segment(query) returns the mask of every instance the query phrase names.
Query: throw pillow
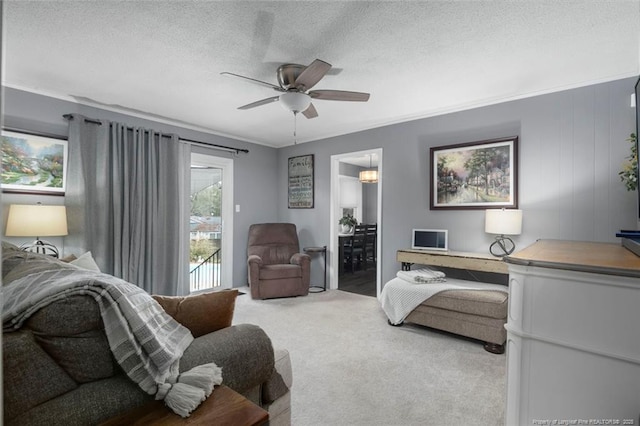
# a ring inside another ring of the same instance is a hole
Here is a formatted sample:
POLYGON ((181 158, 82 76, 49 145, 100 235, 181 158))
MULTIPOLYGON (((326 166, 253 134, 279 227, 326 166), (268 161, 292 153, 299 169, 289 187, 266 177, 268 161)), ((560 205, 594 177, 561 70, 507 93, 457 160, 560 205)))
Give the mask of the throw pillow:
POLYGON ((34 340, 32 333, 17 331, 3 334, 3 351, 4 415, 4 421, 11 424, 25 424, 21 420, 20 416, 30 409, 71 391, 79 386, 66 373, 34 340))
POLYGON ((16 266, 24 261, 24 259, 26 256, 26 252, 22 250, 17 246, 11 243, 2 240, 2 272, 3 278, 16 266))
POLYGON ((19 251, 20 249, 19 247, 14 244, 11 243, 3 240, 1 243, 2 250, 3 252, 8 251, 19 251))
POLYGON ((24 277, 31 274, 52 270, 65 269, 75 269, 74 267, 50 256, 23 251, 15 252, 11 255, 3 253, 3 285, 8 285, 13 281, 24 277))
POLYGON ((166 312, 178 322, 190 330, 194 337, 198 337, 226 327, 230 326, 232 322, 235 302, 238 292, 236 289, 231 289, 182 297, 178 296, 164 296, 154 295, 152 296, 163 308, 166 312))
POLYGON ((71 264, 79 267, 85 269, 97 272, 101 272, 98 266, 94 260, 91 251, 88 251, 76 259, 69 262, 71 264))
POLYGON ((70 263, 72 261, 76 260, 77 258, 74 254, 70 254, 70 255, 65 256, 61 258, 59 258, 59 260, 66 263, 70 263))

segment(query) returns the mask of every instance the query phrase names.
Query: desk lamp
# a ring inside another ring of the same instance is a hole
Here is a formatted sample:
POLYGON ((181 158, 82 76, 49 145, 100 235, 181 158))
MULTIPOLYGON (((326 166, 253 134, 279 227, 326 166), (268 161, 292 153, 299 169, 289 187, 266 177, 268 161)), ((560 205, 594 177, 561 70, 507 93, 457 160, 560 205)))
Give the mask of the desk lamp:
POLYGON ((21 245, 21 249, 38 253, 47 254, 58 257, 59 253, 57 248, 52 244, 46 241, 40 240, 40 237, 59 236, 63 236, 68 235, 67 224, 66 210, 65 206, 59 205, 43 205, 39 203, 35 205, 20 205, 16 204, 10 205, 9 210, 5 235, 9 237, 36 237, 35 241, 21 245))
POLYGON ((504 235, 520 235, 522 228, 522 210, 510 209, 488 209, 485 215, 485 232, 492 234, 499 234, 495 237, 495 241, 490 245, 490 253, 497 257, 502 257, 511 254, 515 248, 514 241, 504 235))

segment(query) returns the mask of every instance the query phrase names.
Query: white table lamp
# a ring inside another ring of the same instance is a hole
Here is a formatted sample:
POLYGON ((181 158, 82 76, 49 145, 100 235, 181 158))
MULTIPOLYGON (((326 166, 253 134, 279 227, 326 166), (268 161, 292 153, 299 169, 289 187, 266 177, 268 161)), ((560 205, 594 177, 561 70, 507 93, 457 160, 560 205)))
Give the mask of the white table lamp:
POLYGON ((61 205, 43 205, 39 203, 35 205, 20 205, 16 204, 10 205, 9 210, 5 235, 9 237, 36 237, 35 241, 23 244, 21 248, 26 251, 32 251, 38 253, 49 254, 57 258, 59 253, 56 247, 52 244, 46 241, 40 240, 40 237, 61 236, 68 235, 67 224, 66 207, 61 205))
POLYGON ((515 245, 513 241, 504 235, 520 235, 522 230, 522 210, 510 209, 490 209, 485 211, 485 233, 497 234, 495 240, 490 247, 490 253, 495 256, 500 257, 511 254, 515 250, 515 245))

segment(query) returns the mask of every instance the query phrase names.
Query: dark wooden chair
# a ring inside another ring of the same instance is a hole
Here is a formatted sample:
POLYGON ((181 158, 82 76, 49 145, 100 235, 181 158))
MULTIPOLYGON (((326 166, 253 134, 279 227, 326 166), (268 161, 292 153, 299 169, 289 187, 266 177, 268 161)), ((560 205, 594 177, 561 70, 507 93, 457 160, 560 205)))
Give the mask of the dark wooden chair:
POLYGON ((366 224, 365 227, 365 240, 363 257, 364 271, 368 268, 370 263, 376 266, 377 262, 377 224, 366 224))
POLYGON ((345 270, 348 268, 352 273, 355 272, 356 267, 364 262, 364 251, 366 235, 366 226, 362 225, 356 225, 353 234, 344 248, 345 270))

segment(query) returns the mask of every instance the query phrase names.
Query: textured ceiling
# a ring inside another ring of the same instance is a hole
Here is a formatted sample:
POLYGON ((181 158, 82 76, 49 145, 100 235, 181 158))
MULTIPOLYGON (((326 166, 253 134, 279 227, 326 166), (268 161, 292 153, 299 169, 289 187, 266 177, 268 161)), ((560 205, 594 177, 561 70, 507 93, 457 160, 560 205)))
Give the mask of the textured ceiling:
POLYGON ((368 103, 313 101, 320 116, 314 119, 297 118, 297 138, 299 143, 468 108, 605 81, 639 75, 640 1, 550 1, 394 1, 380 2, 358 1, 197 1, 55 1, 4 1, 5 85, 98 106, 133 112, 244 140, 274 146, 293 144, 294 117, 276 102, 243 112, 236 107, 278 94, 266 87, 220 75, 224 70, 276 84, 276 68, 281 63, 309 64, 317 57, 335 66, 314 88, 371 92, 368 103))

